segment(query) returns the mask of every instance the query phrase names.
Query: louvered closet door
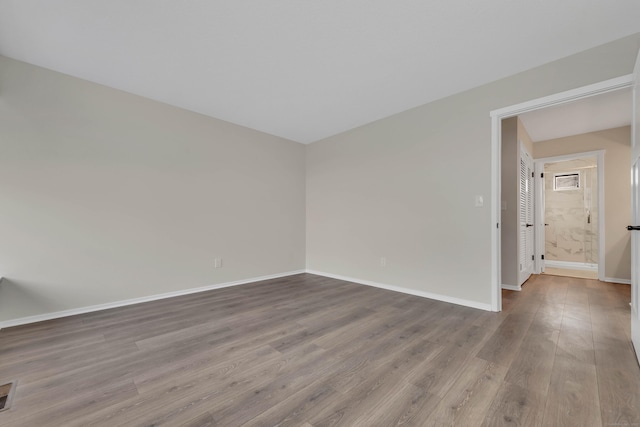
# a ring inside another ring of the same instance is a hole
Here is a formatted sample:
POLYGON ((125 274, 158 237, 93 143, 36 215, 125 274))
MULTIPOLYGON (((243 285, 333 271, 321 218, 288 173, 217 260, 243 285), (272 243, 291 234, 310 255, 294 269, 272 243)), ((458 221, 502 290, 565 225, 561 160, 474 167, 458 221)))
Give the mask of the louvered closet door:
POLYGON ((522 145, 520 151, 520 166, 519 207, 519 221, 520 233, 519 252, 520 284, 524 283, 533 272, 534 264, 534 212, 533 208, 534 196, 533 185, 534 181, 533 176, 534 167, 532 158, 522 145))

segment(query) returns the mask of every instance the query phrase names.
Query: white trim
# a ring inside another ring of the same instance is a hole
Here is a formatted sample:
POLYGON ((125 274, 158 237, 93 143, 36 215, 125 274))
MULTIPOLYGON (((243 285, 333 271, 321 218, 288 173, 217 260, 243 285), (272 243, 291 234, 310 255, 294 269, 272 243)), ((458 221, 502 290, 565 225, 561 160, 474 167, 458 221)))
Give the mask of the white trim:
POLYGON ((552 260, 545 260, 546 267, 568 269, 586 271, 598 271, 598 264, 587 263, 579 262, 575 262, 552 260))
POLYGON ((633 74, 621 76, 589 85, 558 93, 502 108, 494 110, 490 112, 491 117, 499 117, 504 118, 516 116, 523 113, 537 110, 552 106, 560 105, 592 96, 632 87, 633 83, 633 74))
POLYGON ((258 277, 211 285, 154 295, 102 304, 55 312, 32 316, 9 320, 0 322, 0 329, 44 321, 81 314, 99 311, 131 305, 158 300, 180 296, 251 283, 305 273, 305 270, 299 270, 258 277))
MULTIPOLYGON (((579 159, 587 157, 595 157, 597 165, 596 169, 598 186, 598 262, 592 271, 597 271, 599 280, 604 281, 605 263, 606 258, 605 247, 605 195, 606 191, 605 186, 605 150, 596 150, 592 151, 535 159, 536 169, 536 177, 543 183, 539 187, 544 187, 543 182, 543 178, 540 178, 540 173, 544 171, 544 164, 579 159)), ((544 238, 544 190, 535 194, 540 198, 536 200, 537 227, 541 230, 540 239, 536 244, 536 260, 545 253, 544 238)), ((551 266, 552 261, 545 261, 545 265, 551 266)), ((541 268, 535 270, 539 273, 543 271, 541 268)), ((558 267, 561 268, 572 268, 570 267, 558 267)))
POLYGON ((522 290, 522 286, 520 285, 514 286, 516 285, 508 285, 502 284, 501 287, 502 289, 514 291, 518 291, 518 292, 522 290))
POLYGON ((605 277, 603 281, 606 282, 610 283, 625 284, 629 285, 631 284, 631 280, 629 279, 625 279, 613 278, 605 277))
MULTIPOLYGON (((640 52, 636 54, 636 59, 632 74, 634 83, 632 94, 632 134, 631 145, 632 149, 631 168, 632 183, 631 188, 631 197, 632 202, 631 219, 634 226, 640 215, 639 195, 640 191, 638 179, 638 162, 640 160, 640 52)), ((631 332, 631 339, 632 343, 638 363, 640 363, 640 300, 638 292, 640 290, 639 275, 640 271, 639 236, 634 231, 631 238, 631 332)))
POLYGON ((544 164, 534 159, 535 181, 536 179, 535 190, 534 213, 534 220, 535 228, 534 232, 535 236, 535 258, 534 271, 537 275, 543 273, 546 265, 545 260, 541 258, 545 253, 545 223, 544 219, 545 205, 545 197, 544 179, 540 177, 544 169, 544 164))
POLYGON ((383 289, 426 298, 459 305, 483 310, 487 311, 491 311, 491 305, 489 304, 468 300, 422 291, 392 285, 388 285, 376 282, 328 273, 312 270, 307 270, 306 273, 351 282, 383 289))
POLYGON ((491 198, 493 202, 491 205, 491 216, 492 220, 491 225, 493 229, 491 236, 492 259, 491 264, 491 310, 497 312, 502 311, 502 297, 500 284, 502 283, 501 270, 501 190, 501 118, 492 118, 492 123, 491 166, 492 170, 491 179, 491 198), (496 224, 495 229, 493 224, 496 224))
POLYGON ((500 158, 501 154, 501 120, 505 118, 555 105, 558 105, 621 89, 633 87, 633 73, 604 81, 525 102, 494 110, 490 112, 491 122, 491 194, 493 202, 491 209, 491 221, 490 225, 493 229, 491 240, 491 254, 492 258, 491 267, 492 278, 491 289, 491 310, 496 311, 502 311, 501 283, 500 270, 501 266, 500 227, 501 190, 500 186, 501 170, 500 158), (495 223, 499 227, 493 228, 495 223))
POLYGON ((596 150, 584 152, 574 153, 563 155, 548 157, 534 159, 535 162, 547 163, 551 163, 570 160, 574 160, 586 157, 598 157, 605 154, 605 150, 604 149, 600 150, 596 150))

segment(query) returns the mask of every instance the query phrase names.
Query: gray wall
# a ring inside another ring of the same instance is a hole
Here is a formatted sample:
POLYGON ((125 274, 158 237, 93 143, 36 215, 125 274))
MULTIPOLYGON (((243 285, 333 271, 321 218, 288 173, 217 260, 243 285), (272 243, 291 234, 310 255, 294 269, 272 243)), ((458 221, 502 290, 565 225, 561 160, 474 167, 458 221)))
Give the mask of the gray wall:
POLYGON ((0 286, 0 321, 296 270, 306 268, 486 304, 490 304, 490 243, 494 225, 490 216, 490 110, 632 72, 639 39, 636 35, 405 112, 306 146, 5 58, 0 58, 0 269, 7 279, 0 286), (223 257, 225 267, 213 270, 213 257, 223 257), (475 194, 484 196, 484 207, 474 208, 475 194), (380 257, 388 259, 385 267, 380 266, 380 257))
POLYGON ((519 197, 519 148, 517 131, 518 127, 518 117, 513 117, 502 120, 502 140, 501 163, 502 168, 501 181, 501 260, 502 284, 515 287, 519 285, 519 219, 518 215, 519 197))
POLYGON ((305 170, 303 145, 9 59, 0 56, 0 271, 7 277, 0 285, 0 321, 302 269, 305 265, 305 170), (213 257, 223 257, 223 268, 213 269, 213 257))
POLYGON ((491 167, 490 111, 518 103, 630 73, 639 47, 638 34, 545 65, 378 121, 312 144, 307 148, 307 268, 314 270, 487 304, 491 302, 491 235, 495 226, 490 217, 491 167), (474 207, 474 195, 483 195, 486 204, 481 208, 474 207), (387 257, 387 267, 380 266, 379 257, 387 257))

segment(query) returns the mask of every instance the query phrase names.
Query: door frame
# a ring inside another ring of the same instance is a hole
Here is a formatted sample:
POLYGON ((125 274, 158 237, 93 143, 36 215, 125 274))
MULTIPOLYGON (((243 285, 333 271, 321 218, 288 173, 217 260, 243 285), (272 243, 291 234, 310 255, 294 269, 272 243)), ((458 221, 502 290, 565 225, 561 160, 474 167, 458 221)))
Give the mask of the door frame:
POLYGON ((491 225, 493 229, 491 236, 491 311, 502 311, 501 278, 501 252, 500 239, 501 231, 500 227, 501 217, 501 149, 502 145, 501 120, 528 112, 562 104, 618 90, 633 87, 633 73, 623 76, 528 101, 494 110, 490 112, 491 124, 491 207, 491 225))
POLYGON ((543 173, 545 164, 579 159, 589 157, 595 157, 597 169, 598 213, 598 280, 606 281, 605 272, 605 211, 604 206, 605 196, 604 173, 604 160, 605 150, 597 150, 593 151, 534 159, 535 171, 535 178, 538 183, 536 189, 534 205, 535 213, 535 259, 534 272, 539 275, 542 271, 542 263, 541 255, 545 254, 544 197, 544 178, 541 178, 541 173, 543 173))
MULTIPOLYGON (((636 59, 632 75, 633 82, 632 99, 632 130, 631 145, 632 149, 631 168, 632 212, 632 225, 636 225, 640 215, 639 206, 640 189, 638 165, 640 161, 640 52, 636 55, 636 59)), ((640 311, 639 307, 640 302, 638 293, 639 289, 640 260, 639 247, 639 236, 636 234, 632 234, 631 239, 631 307, 631 339, 637 360, 640 364, 640 311)))

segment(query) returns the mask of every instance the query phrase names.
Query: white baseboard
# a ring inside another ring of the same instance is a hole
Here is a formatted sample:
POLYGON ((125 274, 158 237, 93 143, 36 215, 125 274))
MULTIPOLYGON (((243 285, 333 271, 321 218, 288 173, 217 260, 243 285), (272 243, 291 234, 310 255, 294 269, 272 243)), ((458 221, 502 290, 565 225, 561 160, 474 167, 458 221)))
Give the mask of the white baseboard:
POLYGON ((598 264, 587 263, 577 262, 559 261, 553 260, 545 260, 544 263, 545 267, 558 268, 587 271, 593 271, 598 272, 598 264))
POLYGON ((282 273, 246 279, 230 282, 182 290, 132 299, 90 306, 38 315, 9 320, 0 322, 0 329, 44 321, 81 314, 104 310, 158 300, 212 290, 252 283, 260 281, 274 279, 299 274, 305 273, 305 270, 299 270, 282 273))
POLYGON ((396 286, 383 284, 371 281, 322 272, 313 270, 306 270, 307 273, 360 284, 407 294, 426 298, 464 306, 488 311, 492 311, 490 304, 481 303, 474 301, 468 300, 422 291, 396 286))
POLYGON ((522 289, 521 285, 507 285, 503 284, 501 285, 502 289, 504 289, 514 291, 521 291, 522 289))
POLYGON ((631 284, 631 280, 629 279, 622 279, 605 277, 604 280, 604 281, 609 283, 626 284, 630 285, 631 284))

